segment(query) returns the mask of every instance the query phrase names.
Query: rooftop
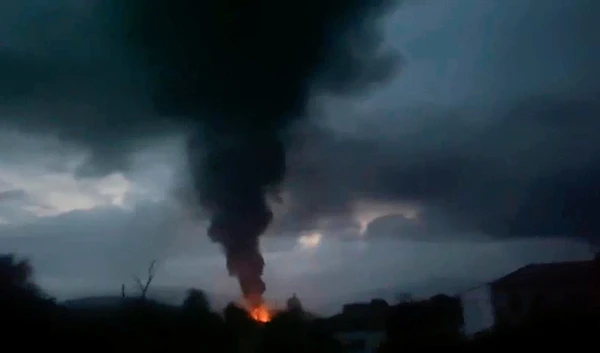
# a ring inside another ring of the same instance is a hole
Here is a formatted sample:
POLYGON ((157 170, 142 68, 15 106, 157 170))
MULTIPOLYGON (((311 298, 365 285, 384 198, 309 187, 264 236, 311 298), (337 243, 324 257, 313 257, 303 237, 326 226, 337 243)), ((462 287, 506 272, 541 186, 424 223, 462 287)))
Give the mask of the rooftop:
POLYGON ((549 263, 539 264, 530 264, 492 282, 491 286, 495 288, 502 288, 526 286, 546 287, 561 286, 576 286, 583 285, 593 282, 594 273, 597 271, 597 264, 593 261, 578 261, 574 262, 549 263))
POLYGON ((354 332, 359 331, 364 332, 383 331, 385 328, 385 324, 390 306, 383 300, 379 299, 375 299, 368 303, 354 303, 344 305, 342 313, 333 316, 325 320, 325 327, 335 332, 354 332))

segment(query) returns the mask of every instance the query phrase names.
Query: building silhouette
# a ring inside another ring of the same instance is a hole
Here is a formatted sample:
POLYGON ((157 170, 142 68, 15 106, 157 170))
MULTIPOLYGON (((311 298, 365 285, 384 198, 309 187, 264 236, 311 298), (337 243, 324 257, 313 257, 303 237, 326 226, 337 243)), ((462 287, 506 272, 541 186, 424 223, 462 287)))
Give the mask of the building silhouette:
POLYGON ((334 336, 342 345, 347 353, 371 353, 376 352, 380 344, 384 341, 386 334, 386 319, 389 313, 390 308, 387 302, 381 299, 374 299, 370 302, 345 304, 343 307, 342 312, 327 319, 327 325, 329 330, 333 332, 334 336))
POLYGON ((560 311, 577 312, 600 308, 600 258, 597 254, 594 260, 553 263, 531 264, 518 269, 500 278, 472 289, 461 294, 461 298, 465 320, 465 333, 470 334, 496 326, 517 325, 536 316, 560 311))

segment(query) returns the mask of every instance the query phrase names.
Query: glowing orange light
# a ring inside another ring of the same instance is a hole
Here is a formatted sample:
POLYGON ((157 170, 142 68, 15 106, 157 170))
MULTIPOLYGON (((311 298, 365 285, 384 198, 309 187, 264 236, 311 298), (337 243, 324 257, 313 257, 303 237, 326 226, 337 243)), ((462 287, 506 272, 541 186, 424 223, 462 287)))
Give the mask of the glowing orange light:
POLYGON ((262 305, 250 309, 249 312, 250 315, 254 320, 262 323, 266 323, 270 321, 272 317, 269 308, 262 304, 262 305))

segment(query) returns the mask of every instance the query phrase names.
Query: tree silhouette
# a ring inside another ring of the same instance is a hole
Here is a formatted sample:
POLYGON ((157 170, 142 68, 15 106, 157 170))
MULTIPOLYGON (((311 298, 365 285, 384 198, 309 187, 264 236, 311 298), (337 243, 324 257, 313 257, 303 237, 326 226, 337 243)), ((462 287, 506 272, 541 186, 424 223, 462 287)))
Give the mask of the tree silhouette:
POLYGON ((34 296, 41 296, 41 290, 32 280, 33 270, 28 260, 23 259, 17 260, 14 254, 5 254, 0 256, 0 293, 5 296, 11 294, 15 294, 18 292, 22 294, 28 293, 34 296))
POLYGON ((249 316, 248 312, 236 304, 234 303, 229 303, 224 310, 224 318, 228 326, 229 326, 235 329, 244 329, 255 325, 254 320, 249 316))
POLYGON ((183 309, 190 312, 195 311, 206 312, 210 311, 210 304, 204 292, 198 289, 193 288, 188 290, 187 296, 182 305, 183 309))
POLYGON ((293 296, 287 300, 286 307, 288 311, 303 311, 303 307, 300 300, 299 299, 296 294, 297 293, 293 293, 293 296))
POLYGON ((6 255, 0 255, 0 284, 4 287, 10 286, 19 287, 24 287, 30 279, 32 272, 30 264, 25 260, 16 261, 14 254, 8 254, 6 255))
POLYGON ((155 275, 155 267, 156 261, 152 261, 149 266, 147 274, 147 278, 145 282, 141 282, 143 281, 138 277, 134 277, 134 279, 138 285, 138 286, 140 290, 140 297, 142 300, 146 300, 147 296, 147 292, 152 281, 155 275))
POLYGON ((2 318, 9 328, 3 330, 3 347, 18 346, 22 348, 33 341, 22 340, 22 333, 26 333, 32 337, 42 333, 49 335, 59 329, 59 324, 51 325, 56 322, 57 312, 55 303, 47 298, 38 286, 32 281, 33 271, 28 261, 24 259, 18 259, 12 254, 0 255, 0 310, 2 318))

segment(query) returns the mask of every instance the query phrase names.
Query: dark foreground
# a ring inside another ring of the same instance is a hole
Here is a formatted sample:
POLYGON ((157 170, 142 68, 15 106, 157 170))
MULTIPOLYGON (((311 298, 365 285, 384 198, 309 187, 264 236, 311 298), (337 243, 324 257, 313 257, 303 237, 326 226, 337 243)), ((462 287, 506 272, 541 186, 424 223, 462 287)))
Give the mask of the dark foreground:
MULTIPOLYGON (((124 299, 121 306, 99 309, 69 309, 25 290, 2 294, 2 316, 5 322, 2 342, 6 351, 15 347, 22 349, 33 349, 90 350, 117 352, 176 352, 185 350, 231 352, 345 352, 344 346, 334 338, 339 323, 333 323, 331 319, 310 319, 301 312, 282 312, 266 324, 255 323, 243 310, 231 305, 222 314, 213 312, 203 300, 189 300, 179 308, 139 299, 124 299)), ((490 351, 534 347, 538 349, 561 347, 577 352, 594 346, 597 342, 600 325, 600 316, 592 311, 578 313, 566 312, 541 315, 517 327, 497 329, 467 339, 461 333, 461 327, 451 320, 444 320, 441 315, 434 320, 427 320, 427 314, 413 315, 406 311, 402 317, 389 312, 386 318, 386 340, 380 345, 379 352, 417 351, 426 348, 449 348, 467 351, 490 351)))
POLYGON ((595 298, 600 292, 594 289, 591 293, 591 304, 572 303, 570 308, 536 309, 530 316, 517 318, 520 324, 505 325, 468 338, 462 334, 464 323, 460 299, 443 295, 437 295, 426 300, 407 300, 392 306, 378 298, 370 302, 346 305, 340 314, 327 318, 318 318, 302 310, 301 304, 295 296, 287 302, 289 310, 279 312, 266 324, 259 323, 250 318, 246 311, 231 303, 221 314, 212 310, 203 292, 192 288, 182 306, 170 306, 145 299, 145 294, 151 279, 146 283, 139 298, 128 298, 123 290, 121 299, 109 306, 90 308, 77 308, 61 305, 45 295, 32 281, 32 269, 26 260, 17 261, 13 255, 0 256, 0 311, 3 322, 0 351, 54 349, 65 351, 132 352, 172 352, 189 351, 245 353, 296 352, 320 353, 353 352, 420 352, 427 348, 450 348, 462 351, 486 352, 513 349, 539 349, 560 348, 575 352, 586 350, 597 345, 600 329, 600 302, 595 298), (371 351, 344 338, 343 334, 359 335, 374 332, 379 338, 371 351))

